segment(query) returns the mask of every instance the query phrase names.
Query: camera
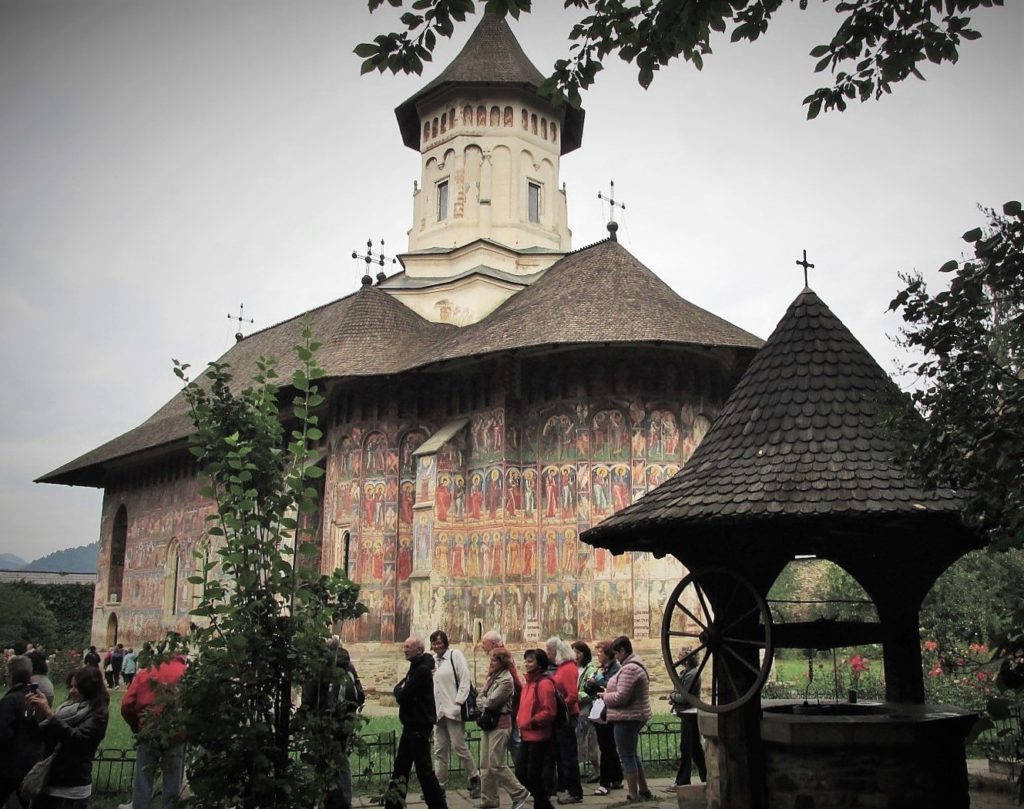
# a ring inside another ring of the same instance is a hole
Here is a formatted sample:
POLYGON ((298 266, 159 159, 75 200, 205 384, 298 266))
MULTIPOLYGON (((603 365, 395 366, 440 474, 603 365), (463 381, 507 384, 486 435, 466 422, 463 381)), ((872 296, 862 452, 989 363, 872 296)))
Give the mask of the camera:
POLYGON ((30 683, 27 689, 27 693, 36 693, 39 689, 39 685, 36 683, 30 683))

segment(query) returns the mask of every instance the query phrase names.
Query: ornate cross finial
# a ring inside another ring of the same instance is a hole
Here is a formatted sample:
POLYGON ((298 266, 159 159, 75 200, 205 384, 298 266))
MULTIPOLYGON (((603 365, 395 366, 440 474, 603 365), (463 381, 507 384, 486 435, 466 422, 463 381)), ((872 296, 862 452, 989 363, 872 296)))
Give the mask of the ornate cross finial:
POLYGON ((616 233, 618 229, 618 225, 615 221, 615 210, 616 206, 620 207, 624 212, 626 208, 625 203, 617 202, 614 198, 614 181, 610 180, 610 191, 608 196, 604 196, 599 190, 598 197, 600 200, 608 202, 610 209, 610 220, 607 227, 610 234, 610 238, 614 241, 617 241, 616 233))
POLYGON ((807 261, 807 256, 805 248, 803 251, 803 259, 795 261, 796 264, 803 267, 805 284, 805 288, 808 287, 808 269, 816 267, 814 264, 807 261))
POLYGON ((241 341, 244 336, 241 329, 243 323, 254 323, 254 319, 251 318, 247 319, 244 318, 244 303, 240 303, 238 316, 234 316, 229 313, 226 317, 230 320, 237 320, 239 324, 239 329, 235 336, 236 341, 241 341))
MULTIPOLYGON (((370 274, 370 265, 377 262, 381 267, 376 276, 378 283, 386 279, 386 275, 383 270, 385 263, 385 257, 383 252, 384 244, 384 240, 380 240, 380 254, 374 255, 373 251, 373 244, 372 239, 368 239, 366 244, 367 250, 365 256, 360 256, 357 251, 353 251, 352 256, 353 259, 364 259, 366 266, 365 273, 362 278, 362 286, 369 286, 373 284, 373 279, 370 274)), ((392 256, 391 263, 396 263, 396 259, 392 256)))

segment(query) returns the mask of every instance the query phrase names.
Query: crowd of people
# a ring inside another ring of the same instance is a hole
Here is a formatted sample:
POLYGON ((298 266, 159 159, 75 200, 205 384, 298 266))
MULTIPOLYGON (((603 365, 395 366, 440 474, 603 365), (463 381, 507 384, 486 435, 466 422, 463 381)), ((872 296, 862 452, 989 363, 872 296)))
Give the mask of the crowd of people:
MULTIPOLYGON (((439 629, 429 636, 430 653, 421 637, 409 637, 402 648, 410 669, 394 689, 402 730, 392 778, 384 797, 385 809, 403 809, 413 766, 428 809, 448 809, 445 795, 450 757, 453 753, 463 764, 474 809, 500 809, 500 790, 506 793, 513 809, 522 809, 531 798, 536 809, 583 802, 584 798, 583 772, 589 763, 594 795, 603 796, 622 789, 627 802, 652 800, 639 747, 640 732, 652 715, 649 672, 625 635, 596 644, 596 657, 584 641, 570 643, 559 637, 550 637, 543 648, 527 649, 522 657, 522 675, 498 632, 487 632, 480 641, 489 663, 478 690, 463 652, 450 646, 447 635, 439 629), (474 761, 466 741, 465 723, 475 719, 481 731, 479 762, 474 761), (509 752, 516 766, 506 765, 509 752)), ((695 713, 681 694, 673 694, 673 707, 682 719, 683 738, 677 784, 690 783, 692 762, 696 762, 701 781, 706 777, 695 713)), ((688 662, 684 690, 700 694, 695 667, 688 662)))
MULTIPOLYGON (((551 636, 543 647, 525 650, 519 666, 497 631, 485 632, 480 642, 488 667, 478 683, 462 650, 452 647, 444 630, 429 635, 429 652, 423 639, 413 635, 402 644, 409 671, 393 688, 402 728, 390 782, 382 800, 386 809, 404 809, 413 767, 428 809, 447 809, 446 791, 452 754, 461 761, 475 809, 500 809, 500 792, 507 794, 512 809, 523 809, 531 799, 536 809, 583 802, 587 786, 599 797, 621 789, 626 802, 653 800, 639 748, 640 731, 652 716, 649 672, 627 636, 590 645, 551 636), (481 732, 478 762, 467 745, 466 723, 475 723, 481 732)), ((158 689, 175 688, 188 666, 181 656, 148 667, 148 643, 138 657, 119 643, 102 653, 91 646, 67 678, 68 699, 56 707, 43 650, 9 650, 5 655, 9 688, 0 703, 0 807, 12 796, 26 809, 86 809, 91 795, 92 761, 108 725, 109 691, 125 686, 120 713, 137 735, 160 708, 153 698, 158 689), (50 774, 41 793, 28 799, 18 793, 33 766, 51 756, 50 774)), ((336 717, 338 754, 346 758, 355 716, 366 698, 349 654, 336 635, 327 641, 331 664, 303 686, 300 707, 336 717)), ((182 790, 184 741, 156 760, 138 738, 132 801, 118 809, 148 809, 154 792, 154 778, 161 776, 162 807, 174 806, 182 790)), ((675 784, 689 784, 694 765, 702 782, 707 773, 694 710, 682 694, 700 695, 695 659, 682 652, 682 693, 672 694, 673 710, 681 719, 680 765, 675 784)), ((325 809, 352 809, 351 767, 346 766, 325 797, 325 809)))

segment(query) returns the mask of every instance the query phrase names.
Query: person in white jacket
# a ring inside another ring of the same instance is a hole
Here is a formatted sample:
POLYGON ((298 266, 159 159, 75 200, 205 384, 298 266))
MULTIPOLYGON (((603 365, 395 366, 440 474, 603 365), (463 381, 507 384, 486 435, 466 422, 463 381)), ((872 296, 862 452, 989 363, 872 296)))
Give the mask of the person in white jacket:
POLYGON ((445 632, 438 630, 430 635, 431 649, 436 658, 433 682, 437 717, 437 725, 434 744, 434 769, 441 787, 446 789, 451 749, 459 757, 467 774, 470 797, 475 799, 480 797, 480 782, 479 771, 466 743, 464 726, 462 718, 462 705, 466 702, 472 682, 468 664, 462 652, 449 646, 449 639, 445 632))

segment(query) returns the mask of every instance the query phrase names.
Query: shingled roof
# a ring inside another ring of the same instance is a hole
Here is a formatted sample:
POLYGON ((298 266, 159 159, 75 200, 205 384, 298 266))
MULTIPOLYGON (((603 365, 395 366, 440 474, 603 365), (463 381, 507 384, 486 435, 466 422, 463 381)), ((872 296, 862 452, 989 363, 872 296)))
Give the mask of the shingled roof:
MULTIPOLYGON (((762 345, 760 339, 683 299, 614 240, 606 240, 563 257, 530 286, 516 294, 483 320, 463 328, 429 322, 378 287, 366 286, 351 295, 307 313, 313 320, 314 334, 324 345, 316 357, 329 378, 384 376, 509 351, 568 345, 653 343, 731 348, 751 351, 762 345)), ((184 397, 179 393, 142 425, 38 479, 42 482, 102 486, 104 463, 183 440, 192 430, 184 397)), ((254 375, 259 357, 276 357, 281 378, 287 380, 298 363, 292 349, 300 341, 304 314, 251 335, 236 344, 217 361, 231 365, 233 376, 242 385, 254 375)))
MULTIPOLYGON (((535 94, 545 77, 528 58, 505 20, 486 12, 458 55, 440 74, 419 91, 395 109, 405 146, 420 150, 420 125, 417 105, 444 89, 453 85, 487 87, 501 86, 521 88, 535 94)), ((561 137, 561 152, 565 154, 581 146, 584 110, 566 105, 561 137)))
POLYGON ((957 519, 963 502, 951 489, 926 490, 893 459, 893 437, 880 422, 900 394, 895 385, 848 329, 809 288, 795 299, 763 348, 752 361, 697 450, 679 474, 581 536, 591 544, 616 550, 649 550, 672 552, 685 544, 742 535, 756 546, 758 535, 752 528, 782 524, 788 528, 822 519, 884 517, 941 513, 957 519))
MULTIPOLYGON (((454 331, 454 327, 427 321, 380 289, 368 285, 353 294, 251 335, 238 342, 217 361, 229 365, 238 386, 247 384, 256 372, 259 357, 274 357, 278 362, 277 371, 285 383, 299 364, 292 347, 300 343, 305 316, 312 317, 314 335, 324 343, 316 358, 328 377, 363 377, 388 375, 405 369, 408 358, 454 331)), ((99 465, 114 459, 162 446, 186 438, 193 430, 184 396, 180 392, 141 425, 40 478, 37 482, 62 483, 77 485, 102 485, 102 472, 99 465)))
POLYGON ((754 349, 762 346, 762 340, 680 297, 673 290, 617 242, 609 239, 563 257, 530 286, 513 296, 483 320, 463 328, 438 345, 431 347, 415 358, 415 364, 422 365, 488 353, 551 345, 616 343, 664 343, 754 349))

